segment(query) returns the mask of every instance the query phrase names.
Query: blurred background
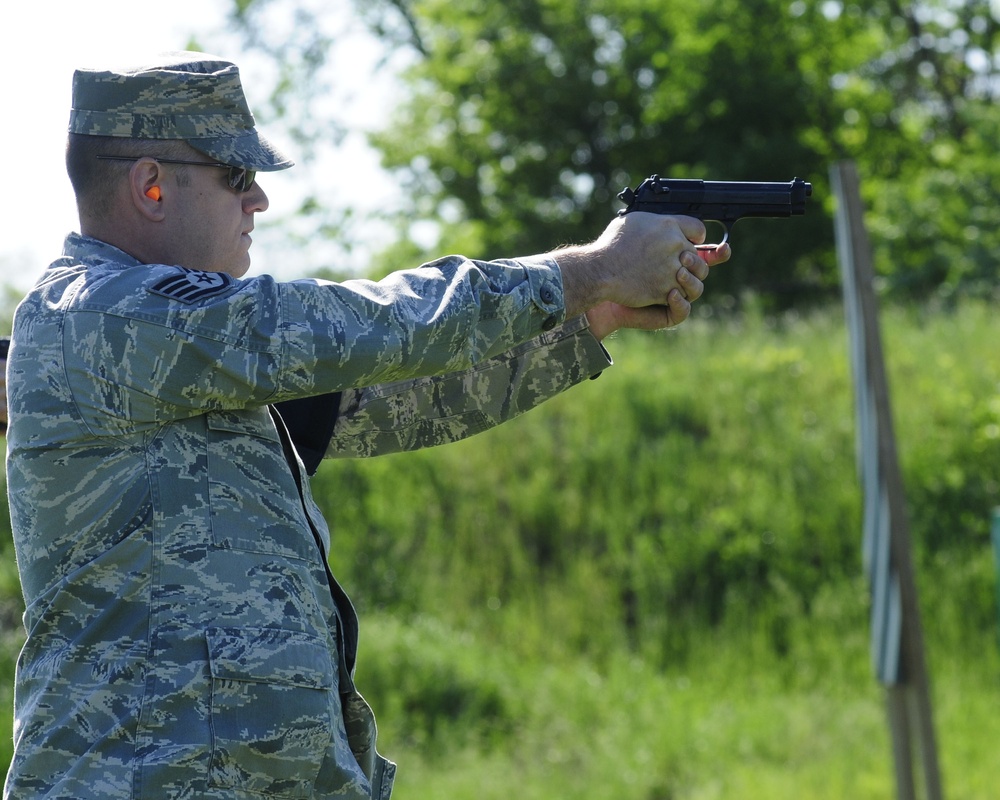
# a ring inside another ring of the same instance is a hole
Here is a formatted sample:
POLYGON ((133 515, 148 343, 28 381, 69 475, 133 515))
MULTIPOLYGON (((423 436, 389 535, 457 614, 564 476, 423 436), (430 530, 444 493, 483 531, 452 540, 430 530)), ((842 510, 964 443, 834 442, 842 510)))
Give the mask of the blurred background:
MULTIPOLYGON (((1000 290, 998 259, 1000 4, 984 0, 916 2, 773 0, 199 0, 154 13, 104 0, 53 31, 35 8, 1 85, 0 107, 31 108, 36 127, 0 130, 4 152, 17 154, 0 197, 4 331, 17 298, 53 257, 76 220, 61 156, 72 68, 186 46, 238 61, 258 122, 299 164, 260 180, 272 200, 254 235, 254 269, 279 278, 377 276, 453 251, 484 259, 533 253, 596 237, 621 206, 616 193, 652 174, 720 180, 809 180, 814 188, 806 216, 789 220, 744 220, 733 229, 733 261, 714 272, 690 322, 665 335, 619 335, 607 343, 617 363, 605 376, 498 430, 441 450, 322 466, 313 489, 334 529, 333 566, 363 613, 358 684, 379 713, 383 751, 400 762, 399 794, 409 798, 688 798, 884 798, 893 796, 891 747, 868 650, 868 588, 863 577, 851 375, 834 239, 829 167, 846 159, 857 164, 873 252, 927 644, 943 777, 949 798, 990 798, 1000 777, 1000 662, 995 558, 989 532, 1000 497, 1000 290)), ((22 609, 8 526, 0 566, 0 700, 8 710, 22 609)))

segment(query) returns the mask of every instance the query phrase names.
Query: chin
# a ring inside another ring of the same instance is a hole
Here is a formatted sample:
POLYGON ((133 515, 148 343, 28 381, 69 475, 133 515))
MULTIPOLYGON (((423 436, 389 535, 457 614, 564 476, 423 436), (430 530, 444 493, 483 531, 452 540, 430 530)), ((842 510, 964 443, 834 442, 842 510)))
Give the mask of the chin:
POLYGON ((223 270, 232 277, 239 279, 245 276, 249 270, 251 264, 247 263, 245 266, 231 268, 223 270))
POLYGON ((248 254, 244 253, 242 256, 236 259, 231 263, 221 269, 234 278, 242 278, 249 271, 251 264, 251 260, 248 254))

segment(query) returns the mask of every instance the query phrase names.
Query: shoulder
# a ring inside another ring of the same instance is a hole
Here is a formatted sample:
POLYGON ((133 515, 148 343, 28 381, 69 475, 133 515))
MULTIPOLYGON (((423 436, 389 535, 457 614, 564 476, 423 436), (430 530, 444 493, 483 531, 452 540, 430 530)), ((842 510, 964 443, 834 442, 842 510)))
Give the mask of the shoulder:
POLYGON ((69 307, 73 310, 104 312, 115 315, 145 317, 151 321, 164 315, 227 315, 238 312, 239 307, 256 303, 267 305, 269 293, 266 286, 256 279, 241 280, 224 273, 190 269, 177 266, 149 264, 131 266, 99 267, 89 268, 82 277, 69 307))
POLYGON ((225 273, 196 270, 180 267, 167 267, 155 271, 145 288, 150 293, 171 300, 187 304, 195 304, 212 298, 226 295, 236 290, 240 282, 235 278, 225 273))
POLYGON ((72 234, 66 238, 62 257, 52 264, 40 284, 73 284, 73 290, 68 293, 76 304, 93 304, 106 307, 161 305, 175 303, 190 307, 208 301, 229 296, 251 286, 249 281, 241 281, 225 273, 187 268, 175 265, 142 263, 131 255, 104 241, 79 234, 72 234))

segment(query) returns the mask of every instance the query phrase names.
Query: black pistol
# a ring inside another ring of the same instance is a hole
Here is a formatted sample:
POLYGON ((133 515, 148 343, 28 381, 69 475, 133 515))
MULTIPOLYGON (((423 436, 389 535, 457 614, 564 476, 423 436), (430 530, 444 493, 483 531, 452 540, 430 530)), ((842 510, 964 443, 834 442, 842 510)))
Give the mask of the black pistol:
POLYGON ((635 211, 642 211, 665 215, 684 215, 718 223, 724 228, 724 237, 719 244, 727 241, 733 224, 742 217, 787 217, 804 214, 806 199, 812 195, 812 185, 799 178, 786 182, 707 181, 696 179, 669 179, 654 175, 644 180, 636 189, 626 188, 617 196, 627 205, 618 216, 635 211))

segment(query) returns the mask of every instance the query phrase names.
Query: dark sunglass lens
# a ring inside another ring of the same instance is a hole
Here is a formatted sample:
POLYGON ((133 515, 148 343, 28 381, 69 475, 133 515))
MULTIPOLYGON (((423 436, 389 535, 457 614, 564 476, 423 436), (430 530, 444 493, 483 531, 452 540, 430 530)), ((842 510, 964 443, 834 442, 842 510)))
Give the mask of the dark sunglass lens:
POLYGON ((230 167, 228 173, 228 184, 231 189, 242 191, 242 187, 245 175, 245 169, 237 167, 230 167))
POLYGON ((246 192, 252 187, 255 177, 255 171, 237 167, 231 167, 229 171, 228 183, 231 188, 242 192, 246 192))

